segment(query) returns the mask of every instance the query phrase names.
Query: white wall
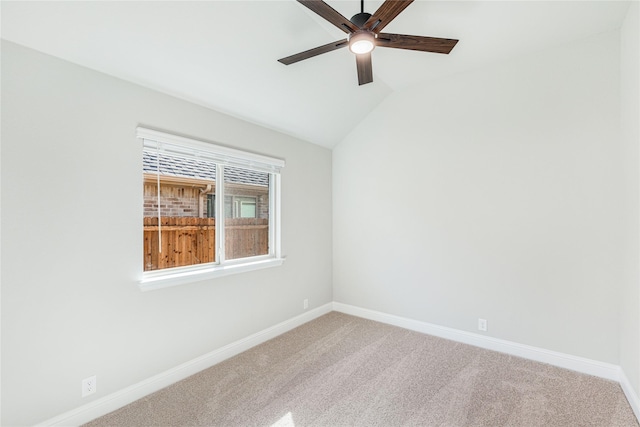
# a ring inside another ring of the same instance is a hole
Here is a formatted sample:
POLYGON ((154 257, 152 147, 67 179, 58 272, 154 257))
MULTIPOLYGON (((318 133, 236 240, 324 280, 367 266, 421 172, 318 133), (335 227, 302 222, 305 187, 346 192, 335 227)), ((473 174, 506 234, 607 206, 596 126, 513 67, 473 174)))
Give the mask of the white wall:
POLYGON ((463 330, 477 332, 477 318, 488 319, 488 335, 605 362, 618 363, 618 317, 620 288, 624 267, 625 202, 619 124, 619 32, 614 32, 508 61, 408 89, 390 96, 333 151, 334 242, 334 301, 463 330))
POLYGON ((123 81, 3 41, 2 54, 2 425, 31 425, 97 399, 302 313, 302 298, 309 298, 311 308, 331 302, 331 151, 123 81), (141 142, 135 138, 135 127, 140 124, 285 159, 287 164, 282 174, 283 253, 288 259, 281 267, 143 293, 136 287, 142 266, 142 201, 141 142), (98 394, 81 400, 81 379, 97 374, 98 394))
POLYGON ((620 364, 638 396, 640 396, 640 293, 639 260, 640 255, 638 247, 640 232, 639 224, 640 214, 638 207, 640 191, 639 158, 640 131, 639 126, 640 110, 639 106, 640 92, 640 68, 639 64, 640 52, 640 37, 639 22, 640 8, 638 2, 632 2, 621 30, 621 133, 625 159, 624 167, 628 184, 625 188, 628 204, 625 208, 627 214, 626 223, 628 228, 627 239, 627 275, 624 280, 621 295, 620 330, 620 364))

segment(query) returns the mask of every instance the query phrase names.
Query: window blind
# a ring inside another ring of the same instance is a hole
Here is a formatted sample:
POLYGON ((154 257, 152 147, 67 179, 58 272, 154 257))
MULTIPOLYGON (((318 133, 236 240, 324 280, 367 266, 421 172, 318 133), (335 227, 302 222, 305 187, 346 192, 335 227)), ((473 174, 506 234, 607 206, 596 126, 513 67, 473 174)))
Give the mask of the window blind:
POLYGON ((263 172, 279 174, 285 164, 284 160, 247 152, 211 143, 166 133, 141 127, 137 127, 137 137, 143 139, 143 150, 158 154, 164 154, 187 159, 199 159, 211 161, 224 165, 233 166, 263 172))

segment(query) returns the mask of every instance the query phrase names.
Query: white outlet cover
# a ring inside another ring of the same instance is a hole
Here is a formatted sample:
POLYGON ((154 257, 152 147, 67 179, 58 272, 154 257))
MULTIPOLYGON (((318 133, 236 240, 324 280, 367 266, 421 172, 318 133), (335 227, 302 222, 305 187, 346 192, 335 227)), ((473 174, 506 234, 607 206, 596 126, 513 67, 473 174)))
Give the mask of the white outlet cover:
POLYGON ((97 388, 97 380, 95 374, 94 376, 86 378, 82 381, 82 397, 85 397, 96 392, 97 388))
POLYGON ((487 331, 487 321, 488 320, 479 318, 478 321, 478 330, 483 331, 487 331))

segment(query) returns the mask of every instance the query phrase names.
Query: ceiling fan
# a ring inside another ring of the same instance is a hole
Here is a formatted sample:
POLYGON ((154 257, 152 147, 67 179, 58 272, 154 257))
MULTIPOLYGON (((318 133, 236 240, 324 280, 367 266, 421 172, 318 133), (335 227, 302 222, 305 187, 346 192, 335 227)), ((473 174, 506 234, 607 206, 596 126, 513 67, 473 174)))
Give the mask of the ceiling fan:
POLYGON ((347 46, 355 54, 359 85, 371 83, 373 79, 371 56, 371 52, 376 46, 448 54, 459 40, 385 33, 381 33, 382 29, 415 0, 386 0, 373 15, 364 12, 364 0, 361 0, 361 12, 355 15, 349 20, 342 15, 322 0, 296 0, 347 34, 347 39, 334 42, 277 60, 283 64, 288 65, 347 46))

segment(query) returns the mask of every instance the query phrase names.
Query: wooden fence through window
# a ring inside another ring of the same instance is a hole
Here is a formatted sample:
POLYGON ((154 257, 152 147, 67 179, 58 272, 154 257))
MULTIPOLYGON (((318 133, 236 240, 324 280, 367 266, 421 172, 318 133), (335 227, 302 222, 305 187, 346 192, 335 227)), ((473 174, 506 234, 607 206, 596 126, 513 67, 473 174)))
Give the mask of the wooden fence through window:
MULTIPOLYGON (((161 217, 162 251, 159 252, 158 217, 144 217, 144 271, 156 270, 167 268, 201 264, 215 261, 215 218, 181 217, 161 217)), ((225 218, 225 249, 226 259, 234 259, 243 257, 268 254, 268 219, 254 218, 225 218)))

